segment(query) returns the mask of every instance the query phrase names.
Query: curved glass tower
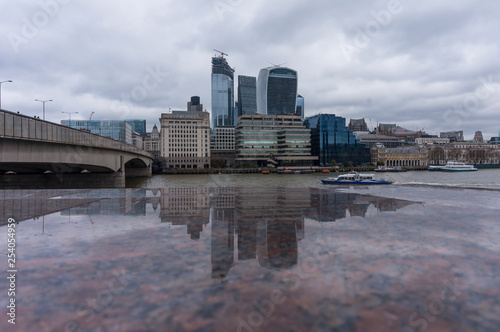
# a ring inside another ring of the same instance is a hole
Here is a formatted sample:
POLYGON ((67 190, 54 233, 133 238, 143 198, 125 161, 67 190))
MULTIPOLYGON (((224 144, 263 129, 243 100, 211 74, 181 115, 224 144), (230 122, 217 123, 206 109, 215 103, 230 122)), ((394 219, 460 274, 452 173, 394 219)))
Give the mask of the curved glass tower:
POLYGON ((257 83, 257 110, 259 114, 275 115, 280 114, 296 114, 297 94, 297 88, 298 78, 297 71, 284 67, 268 67, 270 68, 265 68, 260 71, 257 83))
POLYGON ((226 126, 234 126, 234 70, 229 65, 223 56, 212 57, 212 80, 211 84, 212 88, 212 115, 211 128, 226 126))

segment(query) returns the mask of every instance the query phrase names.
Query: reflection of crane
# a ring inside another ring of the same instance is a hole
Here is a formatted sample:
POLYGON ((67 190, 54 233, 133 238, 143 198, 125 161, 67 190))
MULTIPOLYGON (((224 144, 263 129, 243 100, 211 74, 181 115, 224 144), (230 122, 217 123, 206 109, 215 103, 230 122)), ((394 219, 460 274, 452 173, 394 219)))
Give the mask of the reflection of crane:
POLYGON ((225 53, 217 50, 216 49, 212 49, 215 51, 219 53, 220 53, 222 58, 223 58, 225 54, 227 56, 229 55, 225 53))
POLYGON ((91 112, 91 114, 89 120, 90 122, 92 118, 92 117, 94 113, 95 112, 91 112))

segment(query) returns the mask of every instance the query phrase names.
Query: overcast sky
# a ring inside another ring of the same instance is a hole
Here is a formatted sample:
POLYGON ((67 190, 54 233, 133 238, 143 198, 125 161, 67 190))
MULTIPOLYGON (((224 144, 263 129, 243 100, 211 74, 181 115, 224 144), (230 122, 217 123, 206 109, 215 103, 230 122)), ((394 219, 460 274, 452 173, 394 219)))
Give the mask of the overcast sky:
POLYGON ((148 131, 168 109, 184 110, 191 96, 198 95, 207 110, 211 110, 211 59, 216 48, 228 54, 228 62, 236 70, 235 75, 257 76, 261 68, 281 63, 299 72, 299 92, 305 99, 306 117, 321 113, 330 113, 347 118, 365 118, 371 128, 378 123, 395 123, 410 130, 423 129, 433 135, 442 131, 463 130, 466 139, 472 139, 475 130, 481 130, 487 139, 500 133, 500 36, 500 2, 496 0, 422 0, 361 1, 329 0, 150 0, 146 1, 116 0, 0 0, 0 81, 13 80, 1 85, 1 105, 4 109, 42 117, 42 104, 34 99, 54 99, 46 104, 46 119, 58 123, 72 112, 72 119, 88 119, 93 111, 93 119, 147 119, 148 131))

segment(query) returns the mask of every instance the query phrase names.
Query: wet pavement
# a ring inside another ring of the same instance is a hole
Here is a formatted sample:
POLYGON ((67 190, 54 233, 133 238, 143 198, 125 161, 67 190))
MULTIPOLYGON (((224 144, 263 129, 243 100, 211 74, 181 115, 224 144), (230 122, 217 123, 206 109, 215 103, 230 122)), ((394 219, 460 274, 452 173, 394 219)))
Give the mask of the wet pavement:
MULTIPOLYGON (((16 219, 17 286, 16 293, 16 326, 9 324, 7 314, 0 321, 0 331, 460 331, 496 331, 500 325, 500 227, 498 223, 500 192, 400 186, 371 188, 192 188, 71 190, 0 190, 0 234, 1 270, 7 271, 7 219, 16 219)), ((0 278, 0 304, 4 309, 9 303, 7 278, 0 278)))

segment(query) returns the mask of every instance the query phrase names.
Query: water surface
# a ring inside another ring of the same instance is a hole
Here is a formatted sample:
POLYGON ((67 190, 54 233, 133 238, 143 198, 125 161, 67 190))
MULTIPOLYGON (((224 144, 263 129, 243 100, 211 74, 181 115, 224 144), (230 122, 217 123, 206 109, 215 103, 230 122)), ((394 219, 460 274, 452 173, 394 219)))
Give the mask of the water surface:
MULTIPOLYGON (((281 178, 259 175, 184 177, 174 186, 169 177, 154 177, 172 185, 157 189, 61 190, 32 190, 0 191, 3 215, 17 219, 18 285, 18 331, 239 331, 454 331, 490 331, 499 326, 500 227, 498 223, 500 191, 397 186, 342 188, 327 186, 306 187, 307 176, 281 178), (227 177, 256 180, 253 186, 218 186, 227 177), (214 182, 215 186, 194 186, 201 180, 214 182), (268 186, 257 186, 259 179, 267 179, 268 186)), ((11 331, 5 320, 0 320, 0 331, 11 331)), ((7 281, 1 278, 0 289, 7 289, 7 281)), ((0 239, 1 248, 6 248, 6 236, 0 239)), ((6 297, 0 297, 0 305, 7 306, 6 297)))

